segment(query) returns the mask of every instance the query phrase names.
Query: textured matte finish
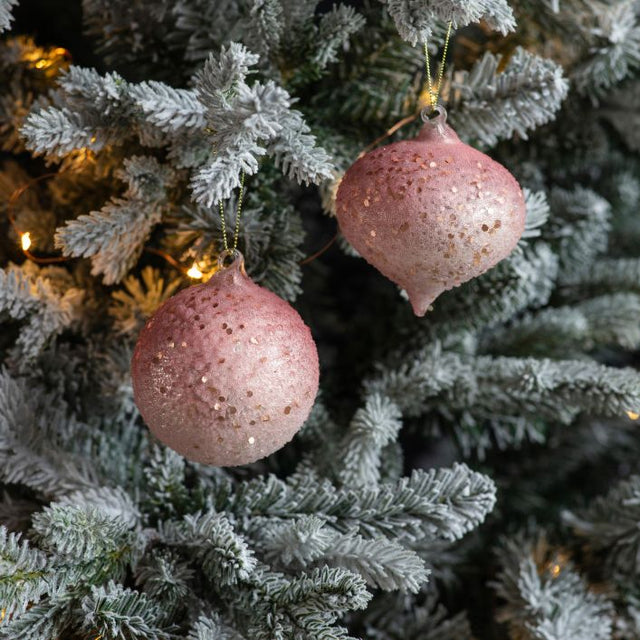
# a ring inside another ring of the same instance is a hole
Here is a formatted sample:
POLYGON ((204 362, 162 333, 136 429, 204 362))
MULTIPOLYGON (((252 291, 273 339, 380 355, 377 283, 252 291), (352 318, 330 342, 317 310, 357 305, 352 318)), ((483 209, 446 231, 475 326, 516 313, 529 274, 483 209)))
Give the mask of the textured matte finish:
POLYGON ((316 346, 309 329, 295 310, 281 298, 252 282, 245 273, 241 259, 237 259, 231 266, 216 273, 207 283, 193 286, 179 293, 164 303, 141 331, 132 360, 132 376, 135 401, 150 430, 164 443, 190 460, 218 466, 233 466, 253 462, 278 450, 294 436, 308 416, 318 390, 319 368, 316 346))
POLYGON ((441 293, 485 272, 507 256, 515 247, 524 230, 526 212, 523 193, 515 178, 502 166, 484 154, 461 142, 441 116, 424 126, 417 138, 392 144, 367 153, 350 167, 341 181, 337 195, 337 217, 344 236, 366 260, 407 292, 416 315, 423 316, 429 306, 441 293))

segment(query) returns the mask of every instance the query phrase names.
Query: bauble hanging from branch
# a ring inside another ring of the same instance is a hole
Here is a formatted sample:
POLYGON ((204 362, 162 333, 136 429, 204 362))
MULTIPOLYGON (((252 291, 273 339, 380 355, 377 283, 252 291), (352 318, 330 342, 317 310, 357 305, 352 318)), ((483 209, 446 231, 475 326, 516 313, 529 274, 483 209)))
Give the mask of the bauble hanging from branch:
POLYGON ((307 418, 318 390, 319 370, 317 350, 309 329, 293 307, 273 293, 255 284, 245 273, 242 256, 235 250, 221 255, 221 269, 209 280, 179 292, 159 308, 140 333, 132 361, 132 377, 135 401, 148 427, 159 440, 190 460, 218 466, 233 466, 253 462, 278 450, 292 438, 307 418), (228 267, 223 265, 229 253, 236 257, 228 267))
POLYGON ((526 212, 523 191, 509 171, 486 155, 462 142, 447 122, 444 107, 436 107, 435 118, 423 117, 425 123, 417 138, 394 143, 367 153, 353 164, 342 179, 337 194, 336 209, 340 228, 345 237, 366 260, 407 292, 416 315, 422 316, 441 293, 482 274, 510 254, 517 244, 524 230, 526 212))

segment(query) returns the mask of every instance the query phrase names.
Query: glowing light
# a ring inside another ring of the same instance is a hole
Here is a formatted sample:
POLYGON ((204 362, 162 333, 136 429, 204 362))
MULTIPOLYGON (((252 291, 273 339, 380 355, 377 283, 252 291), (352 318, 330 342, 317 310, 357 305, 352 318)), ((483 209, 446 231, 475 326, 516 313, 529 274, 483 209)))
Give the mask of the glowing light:
POLYGON ((21 246, 23 251, 28 251, 31 246, 32 242, 31 240, 30 233, 26 232, 21 235, 21 246))
POLYGON ((554 564, 551 569, 551 573, 554 578, 558 577, 561 571, 561 565, 559 564, 554 564))
POLYGON ((632 411, 628 411, 626 412, 629 418, 634 421, 639 419, 640 417, 640 413, 637 413, 632 411))
POLYGON ((48 61, 43 59, 42 60, 38 60, 35 64, 35 67, 39 69, 45 68, 46 67, 50 64, 52 64, 48 61))
POLYGON ((4 619, 6 615, 6 610, 4 607, 0 612, 0 621, 1 623, 4 619))
POLYGON ((195 279, 201 279, 203 276, 203 274, 198 267, 196 262, 194 262, 192 266, 187 272, 187 274, 190 278, 195 279))
POLYGON ((432 106, 432 98, 430 93, 427 87, 424 87, 421 91, 418 97, 418 104, 421 109, 432 106))

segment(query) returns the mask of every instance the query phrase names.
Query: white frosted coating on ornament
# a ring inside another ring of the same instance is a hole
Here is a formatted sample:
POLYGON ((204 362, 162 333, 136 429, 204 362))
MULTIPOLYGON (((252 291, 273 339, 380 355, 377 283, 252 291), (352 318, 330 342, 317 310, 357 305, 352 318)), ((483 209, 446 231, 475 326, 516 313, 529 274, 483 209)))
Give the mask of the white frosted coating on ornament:
POLYGON ((148 427, 158 439, 187 458, 195 461, 218 466, 233 466, 253 462, 278 450, 294 436, 308 416, 318 390, 319 370, 317 350, 309 329, 294 308, 276 295, 252 282, 245 274, 239 259, 228 268, 219 271, 206 283, 193 286, 177 294, 162 305, 140 333, 132 361, 132 376, 135 401, 148 427))
POLYGON ((507 256, 514 249, 524 230, 526 212, 523 192, 514 177, 501 165, 477 150, 461 142, 451 127, 439 121, 438 124, 426 123, 417 138, 392 144, 367 153, 348 170, 342 180, 337 194, 336 209, 341 230, 346 238, 365 259, 390 279, 406 290, 416 315, 422 316, 439 294, 485 272, 507 256))

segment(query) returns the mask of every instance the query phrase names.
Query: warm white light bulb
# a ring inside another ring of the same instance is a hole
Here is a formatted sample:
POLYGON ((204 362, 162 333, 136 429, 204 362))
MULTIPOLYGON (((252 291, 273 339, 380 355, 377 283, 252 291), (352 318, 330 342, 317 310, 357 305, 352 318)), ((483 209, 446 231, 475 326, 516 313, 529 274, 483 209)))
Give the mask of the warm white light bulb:
POLYGON ((190 278, 195 279, 201 279, 203 276, 203 274, 198 267, 196 262, 194 262, 192 266, 187 272, 187 274, 190 278))
POLYGON ((26 232, 21 235, 21 246, 23 251, 27 251, 31 247, 32 241, 31 243, 30 232, 26 232))

